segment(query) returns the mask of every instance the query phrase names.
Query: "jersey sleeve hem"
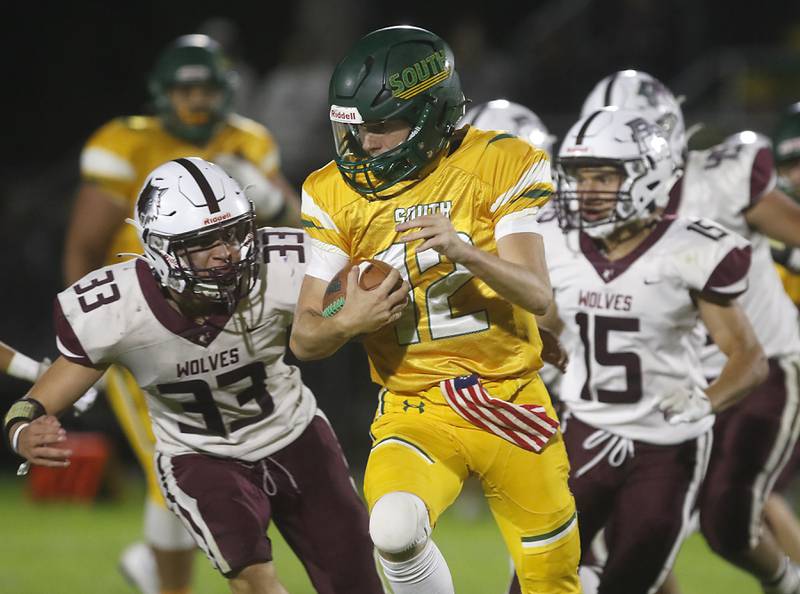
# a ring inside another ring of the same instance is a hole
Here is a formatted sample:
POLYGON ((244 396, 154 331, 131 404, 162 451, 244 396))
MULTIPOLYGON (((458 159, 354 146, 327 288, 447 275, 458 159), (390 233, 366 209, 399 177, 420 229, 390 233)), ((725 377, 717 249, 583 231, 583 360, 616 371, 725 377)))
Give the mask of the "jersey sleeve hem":
POLYGON ((539 207, 533 207, 510 213, 500 218, 495 225, 494 236, 496 241, 506 236, 517 233, 538 233, 539 224, 537 218, 539 207))
POLYGON ((748 275, 751 259, 751 247, 749 246, 733 248, 719 263, 709 277, 705 285, 701 291, 701 295, 717 299, 725 299, 729 300, 737 297, 744 293, 748 287, 748 275))
POLYGON ((306 271, 306 274, 327 282, 331 280, 349 261, 349 256, 335 246, 326 243, 311 237, 311 260, 306 271))

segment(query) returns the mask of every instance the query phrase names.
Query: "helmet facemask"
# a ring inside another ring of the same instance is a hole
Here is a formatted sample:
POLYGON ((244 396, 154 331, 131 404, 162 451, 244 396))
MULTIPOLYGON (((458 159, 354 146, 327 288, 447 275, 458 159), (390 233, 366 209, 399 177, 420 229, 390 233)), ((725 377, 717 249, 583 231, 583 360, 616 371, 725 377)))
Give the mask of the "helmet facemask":
POLYGON ((557 188, 555 203, 559 224, 564 232, 574 230, 583 231, 595 238, 607 237, 635 222, 646 222, 655 211, 655 202, 650 202, 642 209, 638 207, 636 196, 641 185, 650 169, 643 158, 622 160, 599 159, 562 158, 557 161, 557 188), (622 180, 617 190, 593 190, 579 189, 579 172, 586 168, 599 169, 613 169, 622 180))
POLYGON ((223 305, 228 313, 232 313, 240 300, 247 295, 252 288, 257 274, 257 249, 255 243, 255 216, 253 210, 236 218, 201 230, 170 236, 149 233, 146 238, 146 251, 164 261, 169 271, 166 281, 167 287, 193 301, 206 302, 223 305), (197 264, 198 254, 216 248, 220 243, 224 244, 231 255, 224 265, 203 267, 197 264))
MULTIPOLYGON (((445 147, 455 128, 453 124, 435 121, 437 98, 424 97, 420 102, 422 106, 417 117, 408 123, 410 130, 406 139, 396 146, 378 155, 372 156, 363 147, 364 135, 370 127, 380 128, 392 120, 359 123, 331 121, 336 151, 336 163, 344 179, 353 189, 371 199, 381 199, 390 198, 410 188, 406 185, 388 193, 389 189, 401 182, 420 178, 420 174, 445 147)), ((403 117, 395 120, 406 121, 403 117)))
POLYGON ((231 98, 229 92, 225 87, 213 82, 176 84, 166 89, 166 96, 163 101, 164 105, 160 107, 159 112, 166 128, 172 133, 188 141, 201 144, 207 142, 213 135, 220 123, 226 119, 230 111, 231 98), (174 93, 191 93, 193 88, 199 88, 207 94, 216 93, 217 97, 208 102, 208 106, 201 109, 192 109, 187 100, 174 97, 174 93))

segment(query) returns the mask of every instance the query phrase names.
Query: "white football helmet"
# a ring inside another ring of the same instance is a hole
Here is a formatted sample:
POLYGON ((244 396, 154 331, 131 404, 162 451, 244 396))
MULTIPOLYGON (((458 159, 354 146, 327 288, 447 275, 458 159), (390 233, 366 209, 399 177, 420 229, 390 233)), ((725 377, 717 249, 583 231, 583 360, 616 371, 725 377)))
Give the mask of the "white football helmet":
POLYGON ((614 106, 627 110, 637 111, 648 120, 656 123, 665 130, 676 167, 683 167, 688 142, 683 115, 680 103, 669 89, 656 78, 645 72, 634 70, 622 70, 609 75, 596 84, 585 100, 581 112, 583 118, 604 107, 614 106))
POLYGON ((640 221, 652 217, 657 208, 665 207, 669 199, 669 191, 678 174, 673 167, 669 145, 664 130, 653 122, 647 120, 640 112, 608 107, 596 111, 573 125, 564 139, 556 162, 557 186, 555 204, 560 226, 566 231, 576 229, 581 230, 594 237, 604 237, 633 221, 640 221), (618 191, 589 191, 579 188, 579 176, 582 168, 614 167, 623 178, 618 191), (599 212, 607 215, 598 217, 599 212))
POLYGON ((476 105, 469 109, 460 121, 459 126, 467 124, 483 130, 497 130, 511 133, 544 150, 551 156, 556 137, 550 134, 541 120, 533 111, 522 105, 503 99, 498 99, 485 103, 476 105))
POLYGON ((248 292, 256 274, 255 216, 253 206, 237 183, 219 166, 196 157, 176 159, 160 165, 147 176, 134 208, 134 219, 129 221, 137 230, 144 249, 144 258, 154 271, 161 284, 177 292, 224 304, 232 312, 239 299, 248 292), (190 254, 207 249, 222 241, 232 250, 238 250, 240 260, 228 262, 223 266, 207 268, 194 267, 190 254))

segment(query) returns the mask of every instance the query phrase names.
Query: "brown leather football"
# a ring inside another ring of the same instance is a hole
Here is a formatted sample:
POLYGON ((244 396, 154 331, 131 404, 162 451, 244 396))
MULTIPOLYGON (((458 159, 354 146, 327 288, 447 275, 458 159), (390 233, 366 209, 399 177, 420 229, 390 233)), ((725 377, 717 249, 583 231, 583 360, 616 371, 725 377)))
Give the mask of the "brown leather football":
POLYGON ((389 265, 382 261, 374 259, 358 260, 353 263, 349 263, 333 277, 326 288, 323 298, 322 313, 323 317, 330 317, 338 313, 344 305, 347 286, 348 275, 353 266, 359 266, 361 270, 359 277, 359 286, 365 290, 371 290, 380 285, 393 268, 389 265))

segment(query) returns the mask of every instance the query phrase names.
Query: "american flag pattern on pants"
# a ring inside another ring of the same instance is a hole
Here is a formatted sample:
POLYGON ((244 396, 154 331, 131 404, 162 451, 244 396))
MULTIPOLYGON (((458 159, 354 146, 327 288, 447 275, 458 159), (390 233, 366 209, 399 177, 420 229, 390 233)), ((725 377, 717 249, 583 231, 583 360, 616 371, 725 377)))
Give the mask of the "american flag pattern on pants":
POLYGON ((475 426, 494 434, 526 450, 540 452, 559 429, 559 422, 547 416, 545 408, 541 405, 527 404, 517 404, 494 398, 484 389, 476 375, 470 375, 442 381, 439 385, 444 396, 451 408, 463 418, 475 426))

